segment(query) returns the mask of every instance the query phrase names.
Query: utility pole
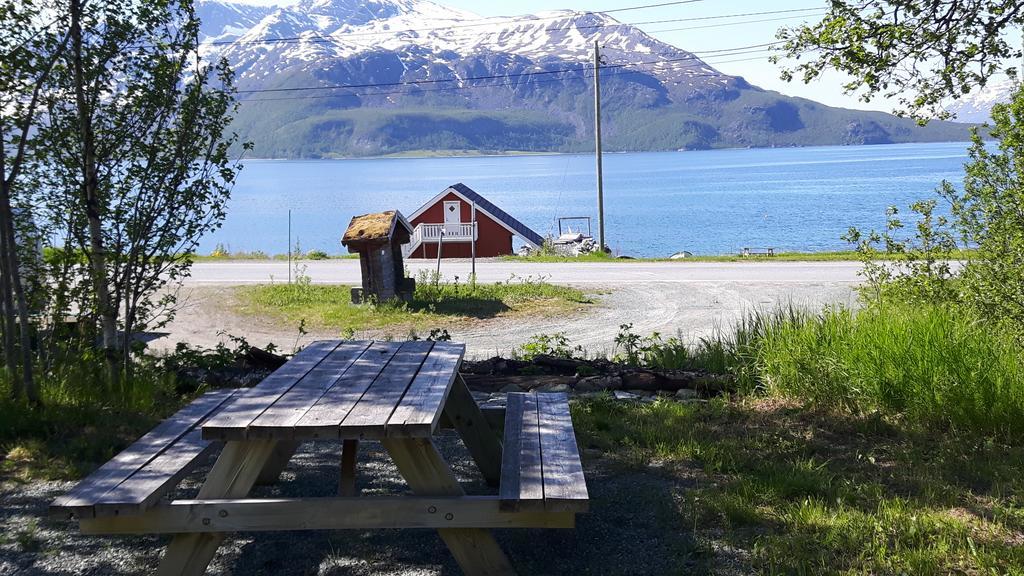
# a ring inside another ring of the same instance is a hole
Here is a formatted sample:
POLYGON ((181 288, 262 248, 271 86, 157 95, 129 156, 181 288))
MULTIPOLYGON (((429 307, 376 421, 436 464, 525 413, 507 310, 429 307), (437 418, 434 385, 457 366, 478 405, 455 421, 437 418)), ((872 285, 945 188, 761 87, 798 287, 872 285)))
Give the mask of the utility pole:
POLYGON ((597 185, 598 207, 599 235, 598 243, 600 250, 604 251, 606 246, 605 237, 603 195, 603 179, 601 133, 601 104, 599 71, 601 63, 598 40, 594 40, 594 84, 595 106, 595 134, 596 156, 597 185))
POLYGON ((292 226, 291 209, 288 209, 288 280, 289 286, 292 282, 292 226))
POLYGON ((475 283, 476 271, 476 253, 477 231, 476 204, 474 201, 471 206, 471 275, 472 279, 475 283))

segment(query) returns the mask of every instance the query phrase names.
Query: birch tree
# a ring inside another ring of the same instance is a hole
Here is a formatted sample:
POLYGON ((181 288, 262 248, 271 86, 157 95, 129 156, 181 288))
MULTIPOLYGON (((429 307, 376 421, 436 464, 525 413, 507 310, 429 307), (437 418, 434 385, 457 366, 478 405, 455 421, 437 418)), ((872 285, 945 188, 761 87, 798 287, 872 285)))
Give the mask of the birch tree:
POLYGON ((74 247, 84 255, 90 300, 83 305, 98 318, 102 345, 112 377, 129 368, 128 345, 134 332, 159 324, 173 308, 173 295, 157 296, 166 285, 186 275, 199 238, 220 225, 239 164, 228 152, 236 137, 227 131, 234 112, 232 73, 224 60, 208 63, 199 56, 198 22, 191 1, 123 2, 119 0, 67 0, 70 44, 49 92, 47 122, 39 128, 48 148, 40 199, 58 229, 67 230, 74 247))
POLYGON ((0 3, 0 26, 5 32, 0 37, 0 131, 0 306, 4 369, 11 386, 11 395, 17 399, 23 395, 34 405, 40 401, 33 373, 29 311, 22 272, 23 260, 19 251, 17 228, 29 224, 16 222, 14 203, 27 199, 24 182, 26 166, 34 161, 36 148, 35 129, 41 110, 41 104, 52 73, 67 46, 69 34, 60 34, 62 20, 61 14, 48 3, 30 0, 8 0, 0 3))
POLYGON ((879 96, 896 98, 898 105, 897 113, 911 115, 922 121, 949 116, 942 105, 986 85, 989 80, 1000 74, 1018 77, 1022 48, 1007 32, 1012 29, 1019 30, 1024 23, 1024 2, 992 0, 829 0, 827 14, 817 23, 784 29, 779 33, 785 56, 791 59, 784 71, 784 78, 809 82, 820 77, 826 70, 837 70, 851 76, 845 87, 848 93, 859 93, 865 102, 879 96))

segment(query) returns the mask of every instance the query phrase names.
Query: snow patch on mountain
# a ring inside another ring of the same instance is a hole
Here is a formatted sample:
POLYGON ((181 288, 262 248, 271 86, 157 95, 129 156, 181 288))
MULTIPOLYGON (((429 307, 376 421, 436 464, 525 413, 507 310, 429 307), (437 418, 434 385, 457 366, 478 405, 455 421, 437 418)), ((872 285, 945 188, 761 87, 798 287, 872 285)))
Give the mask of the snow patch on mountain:
POLYGON ((947 111, 956 115, 956 120, 960 122, 976 123, 989 122, 991 118, 991 110, 995 104, 1008 102, 1012 92, 1020 81, 1007 78, 1002 79, 989 81, 984 87, 974 90, 967 96, 946 107, 947 111))
POLYGON ((305 0, 294 6, 263 8, 249 5, 204 0, 196 8, 204 23, 203 52, 205 57, 226 57, 234 66, 241 85, 290 70, 330 70, 331 62, 387 53, 397 56, 403 69, 401 78, 443 76, 446 72, 430 68, 442 65, 450 78, 467 60, 499 54, 520 58, 508 73, 556 68, 586 67, 591 60, 594 40, 599 41, 605 59, 614 69, 609 74, 648 73, 668 86, 721 85, 736 79, 719 73, 692 54, 652 38, 640 30, 604 14, 551 9, 534 15, 483 18, 470 12, 447 7, 427 0, 305 0), (212 15, 213 24, 205 24, 212 15))

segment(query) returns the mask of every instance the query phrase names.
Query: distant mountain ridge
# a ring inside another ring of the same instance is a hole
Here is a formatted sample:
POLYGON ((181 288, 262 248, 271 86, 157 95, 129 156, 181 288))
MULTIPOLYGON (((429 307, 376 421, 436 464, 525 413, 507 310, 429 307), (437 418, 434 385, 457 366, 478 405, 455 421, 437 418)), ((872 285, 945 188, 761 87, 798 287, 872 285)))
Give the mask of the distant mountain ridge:
POLYGON ((592 78, 588 70, 595 38, 609 67, 601 71, 605 149, 612 151, 664 150, 964 140, 968 129, 962 125, 934 121, 925 128, 886 113, 839 109, 761 89, 738 77, 723 74, 691 52, 666 44, 605 14, 560 10, 513 18, 485 18, 425 0, 304 0, 290 7, 270 7, 202 0, 197 4, 206 57, 226 56, 236 71, 241 104, 235 127, 244 140, 254 141, 256 157, 305 158, 376 155, 416 150, 445 151, 580 151, 592 148, 592 78), (294 90, 339 85, 352 86, 344 89, 294 90))

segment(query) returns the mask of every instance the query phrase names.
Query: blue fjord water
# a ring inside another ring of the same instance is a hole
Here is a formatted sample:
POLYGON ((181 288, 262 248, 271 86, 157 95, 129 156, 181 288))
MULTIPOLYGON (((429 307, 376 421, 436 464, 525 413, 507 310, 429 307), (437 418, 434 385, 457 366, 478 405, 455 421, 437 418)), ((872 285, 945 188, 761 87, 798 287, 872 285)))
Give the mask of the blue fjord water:
MULTIPOLYGON (((888 205, 904 207, 916 200, 934 197, 934 190, 944 178, 958 185, 962 179, 967 143, 862 146, 608 154, 604 160, 607 243, 619 254, 660 258, 684 249, 696 254, 732 254, 744 247, 773 247, 778 251, 823 251, 849 248, 839 237, 850 227, 882 228, 888 205)), ((406 159, 330 160, 248 160, 238 180, 223 228, 205 237, 199 249, 207 254, 219 243, 236 252, 260 250, 271 254, 287 252, 287 213, 292 210, 293 236, 304 250, 317 249, 341 254, 339 239, 351 216, 393 208, 409 214, 450 184, 462 181, 544 236, 552 232, 556 216, 597 216, 593 157, 584 155, 545 155, 536 156, 406 159)))

